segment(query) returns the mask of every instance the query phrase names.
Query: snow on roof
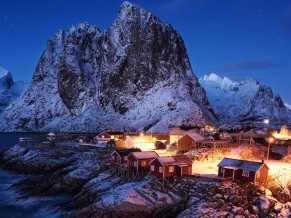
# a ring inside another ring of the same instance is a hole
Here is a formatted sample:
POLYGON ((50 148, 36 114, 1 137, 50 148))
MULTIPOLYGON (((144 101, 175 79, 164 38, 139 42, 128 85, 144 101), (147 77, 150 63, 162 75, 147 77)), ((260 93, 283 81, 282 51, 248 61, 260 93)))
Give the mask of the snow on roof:
POLYGON ((149 159, 158 157, 158 154, 156 152, 152 151, 145 151, 141 152, 132 152, 132 153, 136 158, 137 159, 149 159))
POLYGON ((201 135, 199 133, 195 133, 194 132, 190 133, 186 133, 196 141, 202 141, 206 139, 201 135))
POLYGON ((259 170, 264 164, 265 163, 259 162, 249 161, 245 160, 241 160, 229 158, 225 158, 216 166, 227 167, 233 167, 238 168, 244 170, 254 171, 255 172, 259 170))
POLYGON ((156 158, 160 161, 159 162, 166 166, 171 165, 179 165, 183 166, 188 165, 186 166, 192 165, 192 161, 190 159, 187 155, 178 155, 174 156, 168 156, 158 157, 156 158))
POLYGON ((130 153, 135 152, 140 152, 142 151, 138 148, 134 149, 136 148, 131 148, 133 149, 128 149, 116 150, 116 154, 117 153, 121 156, 128 156, 130 153))
POLYGON ((46 135, 50 136, 54 136, 56 135, 52 132, 51 132, 46 135))

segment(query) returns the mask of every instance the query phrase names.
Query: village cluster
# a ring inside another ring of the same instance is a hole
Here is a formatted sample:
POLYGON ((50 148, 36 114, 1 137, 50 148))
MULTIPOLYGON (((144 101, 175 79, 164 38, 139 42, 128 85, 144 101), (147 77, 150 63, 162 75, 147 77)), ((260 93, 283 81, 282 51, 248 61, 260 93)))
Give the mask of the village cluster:
MULTIPOLYGON (((239 144, 246 140, 250 144, 261 138, 267 136, 256 133, 216 133, 213 127, 200 128, 185 130, 178 127, 174 127, 169 134, 153 134, 145 135, 144 133, 136 134, 126 134, 122 132, 110 131, 103 132, 94 137, 90 135, 80 135, 75 139, 75 143, 79 146, 81 152, 85 152, 95 150, 108 150, 111 154, 109 162, 112 171, 121 177, 121 181, 132 181, 141 179, 149 173, 155 177, 160 184, 175 176, 197 177, 197 174, 192 173, 193 162, 184 152, 201 148, 228 148, 234 141, 239 144), (163 152, 165 150, 174 152, 163 152)), ((268 176, 268 167, 264 160, 260 161, 261 162, 228 158, 225 157, 217 166, 217 175, 216 179, 221 180, 227 179, 234 180, 238 180, 242 182, 263 182, 267 180, 268 176)), ((54 146, 56 142, 64 143, 71 140, 73 136, 63 135, 58 136, 51 132, 47 136, 47 141, 40 142, 40 149, 44 151, 48 150, 54 146)), ((269 144, 287 143, 291 140, 282 138, 279 133, 273 133, 277 135, 278 140, 275 141, 273 137, 268 137, 269 144)), ((34 141, 30 138, 24 137, 19 139, 19 145, 31 144, 34 141)), ((291 132, 289 127, 283 126, 280 133, 287 135, 291 132)))

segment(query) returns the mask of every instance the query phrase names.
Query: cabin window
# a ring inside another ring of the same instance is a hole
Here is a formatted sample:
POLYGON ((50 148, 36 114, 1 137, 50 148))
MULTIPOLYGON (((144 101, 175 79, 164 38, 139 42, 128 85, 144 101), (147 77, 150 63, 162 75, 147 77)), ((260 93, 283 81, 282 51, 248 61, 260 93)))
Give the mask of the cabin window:
POLYGON ((146 166, 146 161, 141 161, 141 166, 146 166))
POLYGON ((159 167, 159 173, 162 173, 163 171, 163 167, 159 167))
POLYGON ((128 158, 127 157, 126 155, 124 158, 124 159, 126 162, 128 158))
POLYGON ((137 167, 137 161, 134 161, 134 167, 137 167))
POLYGON ((256 174, 258 179, 260 176, 260 172, 257 172, 256 174))
POLYGON ((110 158, 113 160, 115 160, 115 157, 113 156, 110 158))
POLYGON ((121 159, 119 155, 117 158, 118 163, 119 162, 121 162, 121 159))
POLYGON ((225 174, 225 169, 223 167, 221 170, 222 174, 225 174))
POLYGON ((225 172, 224 171, 224 168, 221 168, 221 173, 225 172))
POLYGON ((251 171, 243 170, 242 175, 242 176, 247 177, 249 177, 249 172, 251 171))
POLYGON ((151 171, 154 171, 154 165, 151 165, 151 171))
POLYGON ((174 172, 174 166, 170 166, 169 169, 170 174, 172 172, 174 172))

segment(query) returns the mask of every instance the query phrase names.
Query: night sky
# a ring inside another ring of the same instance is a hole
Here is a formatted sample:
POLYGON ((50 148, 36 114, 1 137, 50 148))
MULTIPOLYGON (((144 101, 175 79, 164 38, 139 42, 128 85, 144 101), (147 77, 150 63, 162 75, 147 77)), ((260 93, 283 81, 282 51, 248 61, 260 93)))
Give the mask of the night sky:
MULTIPOLYGON (((263 84, 271 86, 275 92, 280 94, 284 102, 291 104, 291 1, 287 0, 231 0, 227 1, 219 0, 164 0, 158 1, 150 0, 130 1, 153 13, 162 20, 168 22, 181 34, 184 39, 194 73, 198 78, 206 74, 215 73, 222 77, 226 76, 235 81, 239 81, 246 78, 252 78, 258 80, 263 84)), ((12 72, 15 80, 20 80, 30 81, 38 61, 45 48, 47 40, 60 29, 66 29, 78 23, 86 21, 103 29, 107 29, 112 23, 117 15, 120 6, 123 1, 113 0, 0 0, 0 65, 12 72)))

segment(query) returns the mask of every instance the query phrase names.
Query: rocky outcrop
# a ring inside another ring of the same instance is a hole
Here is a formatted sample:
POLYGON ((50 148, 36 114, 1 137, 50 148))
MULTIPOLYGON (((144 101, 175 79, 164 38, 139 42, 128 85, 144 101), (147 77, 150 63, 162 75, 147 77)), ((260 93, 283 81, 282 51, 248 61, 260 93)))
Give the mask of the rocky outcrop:
POLYGON ((162 21, 149 12, 126 1, 121 7, 118 16, 108 30, 102 31, 97 27, 84 23, 78 25, 68 30, 62 30, 58 32, 48 41, 47 46, 39 61, 31 83, 23 96, 5 110, 0 118, 0 131, 47 131, 84 132, 101 131, 105 129, 166 132, 172 127, 181 125, 200 126, 216 122, 214 113, 206 97, 204 89, 200 85, 192 70, 183 40, 177 31, 170 25, 162 21))
POLYGON ((64 194, 75 194, 70 200, 57 205, 65 211, 70 211, 68 217, 181 217, 273 217, 287 217, 291 208, 290 202, 284 203, 279 202, 271 190, 255 186, 242 186, 231 182, 223 184, 215 182, 208 182, 202 181, 198 178, 175 178, 169 182, 164 191, 151 177, 146 177, 143 181, 135 182, 121 183, 119 176, 108 169, 108 163, 110 152, 104 152, 100 153, 95 151, 83 152, 75 144, 64 143, 42 152, 38 146, 15 146, 2 154, 0 164, 1 168, 12 169, 18 172, 34 174, 27 179, 20 181, 13 185, 13 189, 21 193, 24 198, 28 198, 32 196, 54 196, 64 194))

